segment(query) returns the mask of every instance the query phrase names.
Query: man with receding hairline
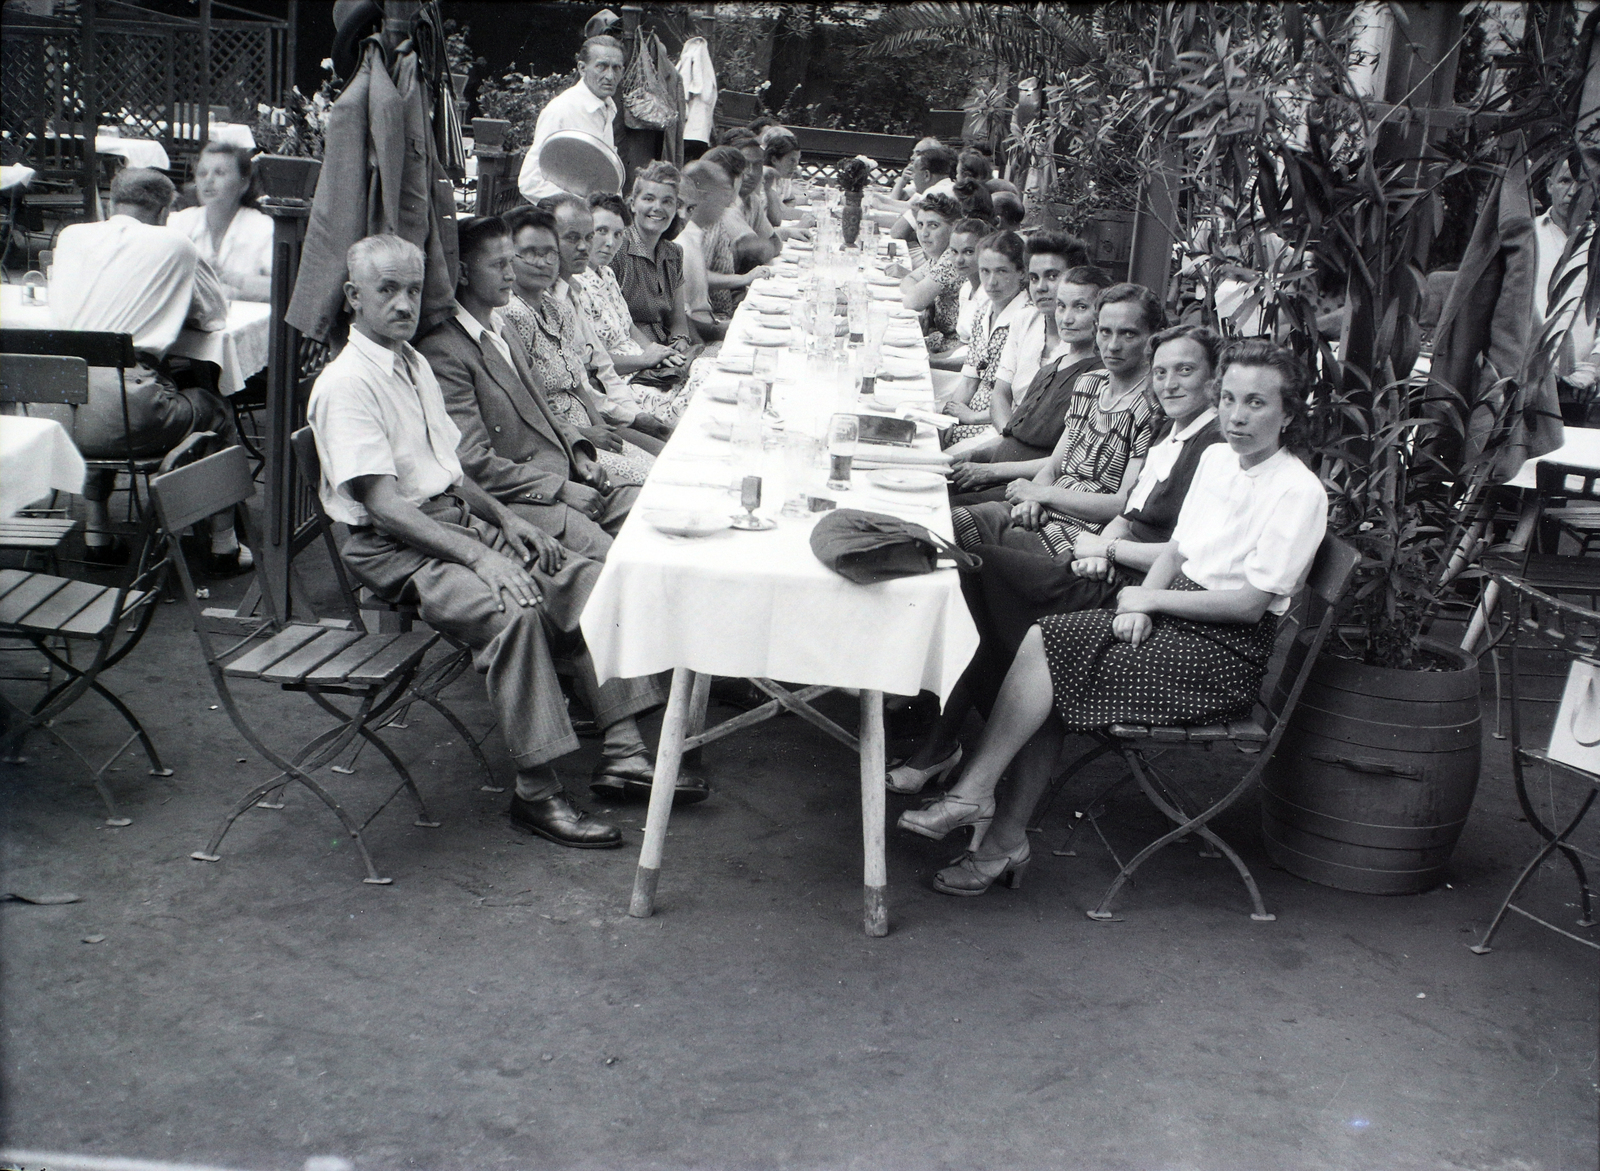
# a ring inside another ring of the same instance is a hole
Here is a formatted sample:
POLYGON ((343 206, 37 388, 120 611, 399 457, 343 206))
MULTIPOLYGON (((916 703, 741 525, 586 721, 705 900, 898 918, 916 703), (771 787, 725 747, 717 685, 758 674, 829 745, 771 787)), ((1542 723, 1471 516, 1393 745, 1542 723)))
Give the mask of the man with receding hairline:
POLYGON ((599 563, 569 553, 552 537, 492 497, 463 472, 456 452, 460 437, 429 365, 408 342, 417 327, 425 268, 421 250, 397 236, 376 236, 360 241, 349 249, 346 299, 353 317, 348 344, 317 378, 308 409, 322 466, 318 492, 327 514, 351 529, 340 555, 353 574, 386 601, 416 604, 424 621, 472 647, 518 773, 509 815, 515 825, 567 847, 606 848, 621 845, 620 831, 578 809, 566 793, 552 761, 578 748, 552 662, 552 644, 572 657, 583 690, 605 735, 602 755, 642 771, 654 768, 631 717, 662 702, 663 688, 652 680, 614 680, 599 686, 578 628, 579 616, 599 574, 599 563))
POLYGON ((540 150, 550 135, 560 130, 581 130, 602 140, 606 146, 615 149, 614 125, 617 109, 614 97, 624 70, 626 58, 622 43, 610 35, 597 35, 586 38, 577 56, 579 81, 549 101, 538 117, 532 142, 527 150, 518 180, 518 190, 532 203, 562 189, 543 175, 538 160, 540 150))

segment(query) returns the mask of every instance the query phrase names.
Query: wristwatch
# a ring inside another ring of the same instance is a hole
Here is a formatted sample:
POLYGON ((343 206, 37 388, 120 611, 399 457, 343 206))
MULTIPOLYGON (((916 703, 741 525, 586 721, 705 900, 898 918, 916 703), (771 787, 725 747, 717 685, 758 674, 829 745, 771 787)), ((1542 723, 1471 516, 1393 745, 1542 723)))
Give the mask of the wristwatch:
POLYGON ((1116 551, 1118 539, 1113 539, 1106 545, 1106 555, 1109 565, 1113 566, 1117 565, 1117 558, 1116 551))

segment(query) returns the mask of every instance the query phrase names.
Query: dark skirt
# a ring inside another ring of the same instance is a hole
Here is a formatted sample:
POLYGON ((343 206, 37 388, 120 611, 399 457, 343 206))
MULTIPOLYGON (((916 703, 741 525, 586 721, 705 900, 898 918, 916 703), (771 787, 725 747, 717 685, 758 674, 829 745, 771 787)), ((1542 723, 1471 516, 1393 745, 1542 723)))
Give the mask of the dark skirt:
MULTIPOLYGON (((1166 726, 1217 723, 1248 716, 1256 700, 1272 647, 1278 619, 1269 613, 1254 625, 1198 622, 1164 615, 1154 616, 1151 638, 1136 648, 1111 633, 1115 610, 1095 610, 1050 615, 1039 620, 1053 688, 1055 710, 1069 731, 1086 731, 1120 723, 1166 726)), ((1177 590, 1203 589, 1180 574, 1169 588, 1177 590)))

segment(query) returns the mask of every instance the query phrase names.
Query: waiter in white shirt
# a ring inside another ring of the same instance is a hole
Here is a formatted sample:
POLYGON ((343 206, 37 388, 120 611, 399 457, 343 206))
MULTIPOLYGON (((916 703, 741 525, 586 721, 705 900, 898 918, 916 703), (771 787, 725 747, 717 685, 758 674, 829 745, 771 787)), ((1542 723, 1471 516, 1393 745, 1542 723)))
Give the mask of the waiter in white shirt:
POLYGON ((533 138, 519 175, 518 189, 532 203, 561 189, 542 174, 538 161, 541 148, 551 134, 564 130, 581 130, 602 140, 609 147, 615 150, 614 125, 617 107, 613 97, 625 70, 625 51, 621 42, 610 35, 590 36, 584 41, 577 58, 580 76, 579 82, 550 100, 538 117, 533 138))
MULTIPOLYGON (((157 170, 129 167, 119 172, 111 186, 111 215, 106 221, 65 227, 57 243, 50 290, 51 323, 58 329, 130 333, 140 363, 121 378, 113 368, 91 368, 89 402, 75 414, 73 439, 87 458, 120 460, 130 453, 141 457, 165 454, 194 431, 213 430, 227 443, 238 442, 231 412, 218 396, 202 386, 177 387, 165 362, 166 354, 185 325, 210 332, 224 327, 228 301, 217 275, 185 234, 164 224, 176 192, 171 180, 157 170), (126 415, 122 392, 126 384, 126 415)), ((85 484, 87 558, 109 564, 124 554, 111 537, 108 504, 116 474, 105 470, 90 472, 85 484)), ((239 571, 239 551, 229 514, 222 514, 214 531, 209 569, 216 575, 239 571)))

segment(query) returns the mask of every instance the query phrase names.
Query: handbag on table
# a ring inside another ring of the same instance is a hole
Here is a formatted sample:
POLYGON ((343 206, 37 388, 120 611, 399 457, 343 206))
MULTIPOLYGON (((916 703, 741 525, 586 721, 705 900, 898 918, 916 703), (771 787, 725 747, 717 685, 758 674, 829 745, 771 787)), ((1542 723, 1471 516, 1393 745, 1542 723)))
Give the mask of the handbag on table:
POLYGON ((934 572, 940 560, 949 559, 959 571, 972 572, 982 567, 982 560, 918 524, 885 514, 853 509, 839 509, 819 519, 810 536, 811 550, 826 567, 859 584, 870 584, 896 578, 934 572))

